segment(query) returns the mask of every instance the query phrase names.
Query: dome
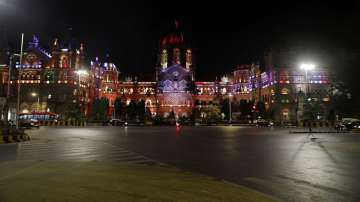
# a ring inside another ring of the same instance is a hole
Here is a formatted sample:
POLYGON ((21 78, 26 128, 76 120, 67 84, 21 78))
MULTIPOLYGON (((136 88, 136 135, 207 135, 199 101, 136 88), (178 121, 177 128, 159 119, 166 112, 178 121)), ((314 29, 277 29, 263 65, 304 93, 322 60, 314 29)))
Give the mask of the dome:
POLYGON ((169 46, 175 46, 184 44, 184 39, 183 34, 179 31, 178 27, 178 23, 179 22, 175 21, 175 31, 165 36, 160 40, 160 44, 162 47, 169 46))
POLYGON ((184 39, 182 33, 172 33, 168 35, 161 39, 161 45, 162 47, 167 46, 171 46, 182 45, 184 43, 184 39))

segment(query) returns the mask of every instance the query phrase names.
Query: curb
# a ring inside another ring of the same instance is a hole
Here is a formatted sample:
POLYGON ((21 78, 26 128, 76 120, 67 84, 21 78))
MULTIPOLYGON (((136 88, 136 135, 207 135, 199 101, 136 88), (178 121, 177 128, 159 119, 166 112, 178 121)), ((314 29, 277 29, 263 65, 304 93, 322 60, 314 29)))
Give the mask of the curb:
POLYGON ((27 134, 24 134, 20 135, 16 135, 2 136, 1 134, 0 139, 0 144, 4 144, 13 143, 19 142, 30 141, 30 136, 27 134))
POLYGON ((354 129, 350 132, 355 133, 360 133, 360 129, 354 129))
POLYGON ((290 134, 297 134, 312 133, 318 133, 316 134, 321 133, 331 133, 335 134, 346 133, 351 133, 348 131, 338 131, 340 132, 334 131, 311 131, 313 132, 305 131, 289 131, 290 134))

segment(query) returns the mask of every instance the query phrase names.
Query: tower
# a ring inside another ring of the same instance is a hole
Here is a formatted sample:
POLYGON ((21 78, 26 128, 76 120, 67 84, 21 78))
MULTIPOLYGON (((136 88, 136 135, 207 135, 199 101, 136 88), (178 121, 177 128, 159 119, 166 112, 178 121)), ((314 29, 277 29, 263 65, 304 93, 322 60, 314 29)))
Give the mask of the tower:
POLYGON ((158 62, 156 70, 157 80, 157 91, 160 104, 160 113, 166 117, 173 112, 178 117, 190 115, 193 104, 192 88, 194 80, 193 67, 193 55, 192 50, 185 42, 184 37, 179 28, 179 24, 175 20, 175 29, 160 40, 158 57, 158 62))
POLYGON ((108 116, 112 115, 114 111, 114 104, 118 94, 117 94, 119 86, 119 77, 120 73, 115 65, 110 59, 110 57, 108 53, 104 62, 104 64, 103 62, 100 72, 101 70, 101 80, 100 91, 99 96, 105 98, 109 101, 109 107, 108 116))

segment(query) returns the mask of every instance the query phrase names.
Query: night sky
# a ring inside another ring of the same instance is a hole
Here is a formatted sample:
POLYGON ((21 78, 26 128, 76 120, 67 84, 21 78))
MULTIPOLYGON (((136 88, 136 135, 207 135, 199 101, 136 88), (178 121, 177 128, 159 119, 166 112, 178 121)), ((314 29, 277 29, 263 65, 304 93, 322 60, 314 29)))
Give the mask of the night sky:
MULTIPOLYGON (((39 35, 43 46, 48 47, 55 36, 63 39, 70 35, 79 42, 84 42, 89 56, 103 56, 108 52, 119 68, 123 75, 137 75, 143 79, 149 79, 153 76, 159 39, 174 29, 174 19, 178 19, 186 41, 195 49, 197 58, 197 80, 214 80, 216 76, 229 72, 239 64, 260 61, 265 50, 271 48, 278 50, 295 49, 299 56, 299 61, 304 58, 330 70, 341 79, 353 84, 358 79, 354 75, 359 74, 360 40, 360 29, 359 6, 355 4, 342 4, 290 3, 286 4, 270 2, 266 4, 257 1, 251 4, 238 3, 227 1, 203 1, 196 3, 192 1, 163 1, 156 3, 148 1, 84 1, 50 0, 46 1, 34 0, 0 0, 0 21, 2 29, 6 28, 10 45, 14 48, 18 46, 19 37, 21 32, 25 32, 27 39, 33 34, 39 35)), ((359 91, 358 87, 353 86, 354 90, 359 91)))

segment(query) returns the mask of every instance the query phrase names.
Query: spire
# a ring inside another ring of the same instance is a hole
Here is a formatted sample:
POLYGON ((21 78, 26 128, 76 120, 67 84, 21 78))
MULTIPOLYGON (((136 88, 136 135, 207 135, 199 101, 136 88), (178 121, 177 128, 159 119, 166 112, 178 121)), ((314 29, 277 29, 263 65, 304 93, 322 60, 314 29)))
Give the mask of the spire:
POLYGON ((32 39, 29 43, 28 45, 30 49, 33 48, 38 48, 39 46, 39 38, 35 35, 33 35, 32 39))
POLYGON ((80 45, 80 52, 83 52, 84 50, 84 44, 82 42, 80 45))
POLYGON ((58 46, 58 39, 56 37, 54 41, 54 46, 58 46))
POLYGON ((53 51, 55 51, 59 49, 59 43, 58 38, 55 38, 54 40, 53 47, 53 51))

